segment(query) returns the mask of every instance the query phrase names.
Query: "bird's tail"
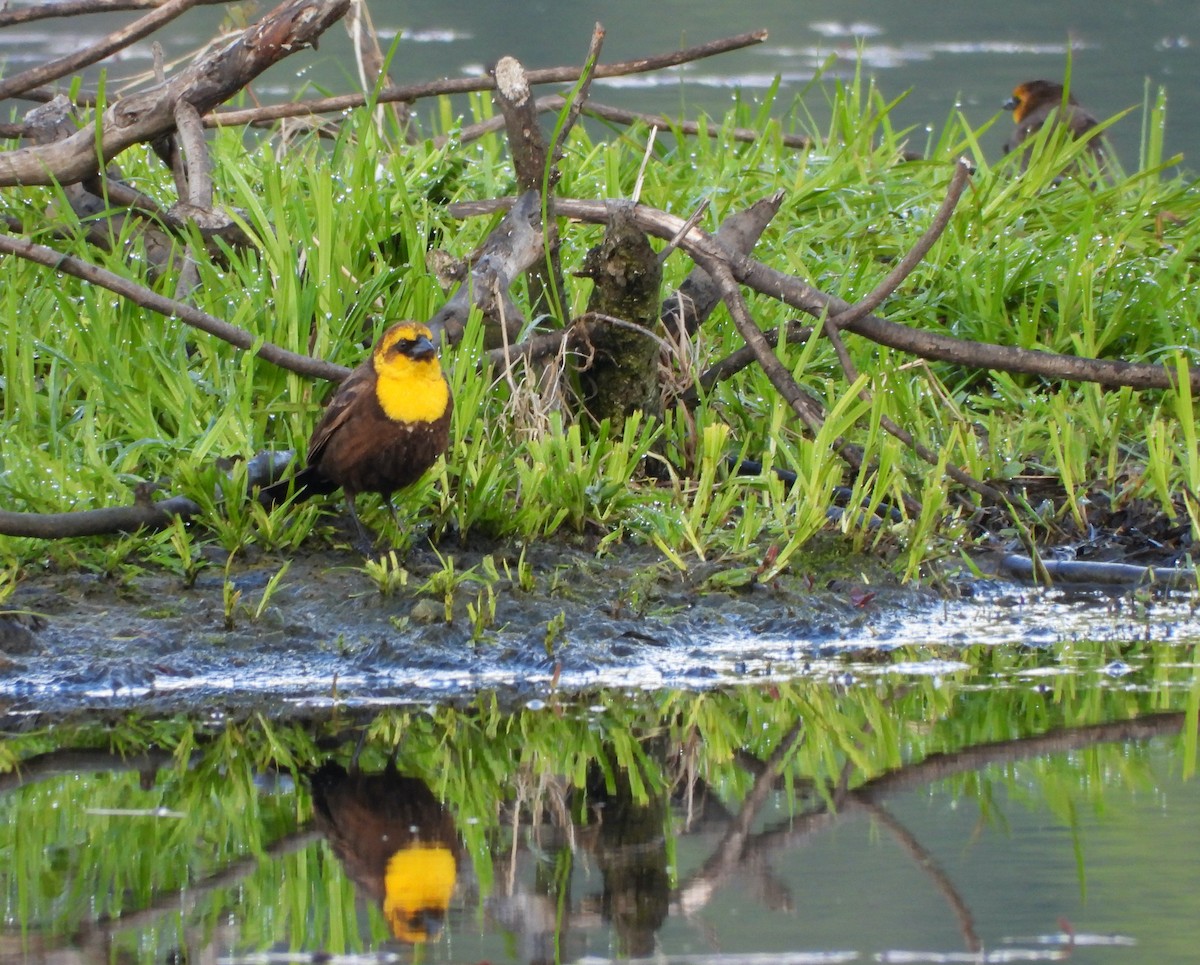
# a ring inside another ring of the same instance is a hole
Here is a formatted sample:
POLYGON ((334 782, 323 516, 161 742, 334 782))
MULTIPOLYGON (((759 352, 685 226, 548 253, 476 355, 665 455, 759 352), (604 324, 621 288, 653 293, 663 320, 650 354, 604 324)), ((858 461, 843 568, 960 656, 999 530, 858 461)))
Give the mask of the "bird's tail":
POLYGON ((260 504, 269 509, 281 504, 294 495, 294 502, 302 502, 314 496, 325 495, 335 492, 338 486, 330 481, 313 466, 308 466, 292 476, 280 480, 259 490, 258 497, 260 504))

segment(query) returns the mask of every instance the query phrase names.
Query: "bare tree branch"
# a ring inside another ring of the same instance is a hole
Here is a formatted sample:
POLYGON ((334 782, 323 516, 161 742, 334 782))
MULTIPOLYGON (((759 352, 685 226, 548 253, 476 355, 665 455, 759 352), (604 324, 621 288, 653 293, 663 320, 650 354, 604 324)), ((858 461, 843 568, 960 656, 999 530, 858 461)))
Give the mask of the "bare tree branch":
MULTIPOLYGON (((761 43, 767 38, 767 30, 758 30, 664 54, 596 67, 595 76, 601 78, 647 72, 674 66, 761 43)), ((317 113, 340 112, 364 106, 367 102, 366 94, 348 94, 333 97, 246 110, 219 112, 206 117, 206 123, 214 126, 257 124, 284 118, 317 113)), ((495 80, 489 75, 447 79, 428 83, 388 87, 378 93, 377 102, 408 101, 434 96, 468 93, 495 89, 495 80)), ((574 83, 581 75, 581 68, 574 66, 531 70, 526 73, 529 85, 553 83, 574 83)))
MULTIPOLYGON (((0 10, 0 28, 35 22, 43 19, 73 17, 82 15, 157 9, 166 5, 169 0, 50 0, 16 8, 0 10)), ((234 2, 234 0, 194 0, 194 5, 214 5, 234 2)))
MULTIPOLYGON (((162 529, 170 525, 174 518, 188 519, 203 512, 201 506, 187 497, 179 495, 156 501, 151 500, 153 487, 145 486, 136 493, 134 504, 60 513, 17 512, 0 510, 0 536, 58 539, 162 529)), ((281 477, 292 456, 290 452, 262 452, 247 462, 247 483, 249 487, 268 485, 281 477)))
POLYGON ((826 328, 840 329, 869 314, 889 297, 920 263, 944 231, 974 169, 966 158, 960 158, 956 165, 946 196, 930 225, 918 241, 869 295, 851 307, 827 319, 826 328))
POLYGON ((0 153, 0 186, 72 183, 91 176, 130 145, 156 138, 175 128, 175 104, 187 99, 202 115, 245 87, 247 83, 268 67, 299 49, 312 45, 327 28, 345 13, 350 0, 287 0, 258 23, 244 31, 238 39, 202 57, 165 84, 117 101, 98 119, 66 139, 46 145, 0 153))
POLYGON ((168 0, 152 12, 129 25, 108 35, 96 44, 75 53, 0 80, 0 100, 6 99, 73 73, 99 61, 147 35, 178 17, 196 4, 197 0, 168 0))
POLYGON ((555 167, 562 158, 566 140, 578 118, 581 110, 589 100, 591 84, 595 76, 606 32, 603 26, 598 21, 594 26, 587 56, 586 56, 578 88, 570 99, 568 109, 550 150, 550 164, 555 167))
MULTIPOLYGON (((944 361, 977 368, 1037 375, 1059 380, 1093 382, 1109 386, 1127 385, 1134 388, 1167 389, 1176 385, 1175 369, 1167 365, 1087 358, 962 339, 943 334, 921 331, 869 314, 846 324, 843 329, 892 348, 931 360, 944 361)), ((683 237, 680 246, 698 261, 697 255, 726 262, 735 279, 750 288, 815 317, 841 313, 852 307, 845 300, 829 295, 791 275, 768 266, 749 257, 725 253, 710 237, 695 229, 683 237)), ((669 240, 683 226, 683 218, 640 204, 633 207, 633 217, 648 233, 669 240)), ((605 223, 605 202, 559 198, 554 199, 554 214, 596 224, 605 223)), ((458 216, 485 214, 512 204, 511 199, 449 205, 450 212, 458 216)), ((1192 391, 1200 391, 1200 367, 1188 369, 1192 391)))
POLYGON ((250 351, 267 361, 293 372, 339 382, 350 370, 332 363, 291 352, 269 343, 261 342, 251 333, 181 302, 170 299, 105 269, 42 245, 0 233, 0 252, 11 254, 73 276, 107 289, 144 307, 168 317, 175 317, 236 347, 250 351))
MULTIPOLYGON (((581 109, 582 114, 618 124, 632 125, 639 123, 651 128, 693 136, 703 135, 713 139, 726 138, 739 142, 752 143, 764 139, 763 131, 751 128, 726 128, 719 124, 701 124, 695 121, 671 118, 664 115, 636 112, 600 103, 590 99, 581 109)), ((439 148, 454 139, 459 143, 468 143, 504 128, 503 119, 494 117, 464 127, 453 135, 439 135, 433 139, 433 144, 439 148)), ((537 98, 534 105, 539 113, 558 112, 566 103, 566 97, 555 94, 537 98)), ((777 136, 785 146, 800 149, 809 149, 814 145, 810 137, 780 132, 777 136)))

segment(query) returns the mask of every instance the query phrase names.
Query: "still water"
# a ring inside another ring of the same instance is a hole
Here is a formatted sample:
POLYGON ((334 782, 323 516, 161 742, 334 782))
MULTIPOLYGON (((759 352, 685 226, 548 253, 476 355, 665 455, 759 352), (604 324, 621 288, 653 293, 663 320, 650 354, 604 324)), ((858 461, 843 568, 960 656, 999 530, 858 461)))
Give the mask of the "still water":
POLYGON ((397 706, 365 714, 343 708, 288 723, 226 717, 7 723, 0 796, 0 961, 157 962, 395 961, 525 963, 649 959, 678 963, 984 962, 1194 963, 1200 928, 1194 905, 1200 885, 1200 784, 1195 780, 1198 686, 1194 650, 1155 646, 1123 663, 1060 676, 1046 654, 996 655, 990 670, 933 677, 897 673, 864 685, 800 680, 698 693, 607 691, 503 706, 487 693, 462 706, 397 706))
MULTIPOLYGON (((1177 131, 1169 146, 1191 154, 1200 149, 1200 45, 1200 5, 1182 0, 1141 3, 1018 0, 1000 5, 915 0, 884 4, 874 0, 771 0, 750 4, 673 0, 655 5, 649 17, 645 5, 627 2, 611 4, 484 4, 462 0, 441 3, 428 0, 378 12, 379 26, 404 26, 414 42, 401 45, 397 74, 424 63, 424 77, 442 71, 453 74, 509 52, 537 66, 581 61, 593 23, 599 19, 606 26, 605 58, 626 59, 759 28, 769 29, 769 40, 760 46, 699 62, 667 77, 607 81, 594 97, 676 114, 700 109, 721 115, 737 93, 758 100, 779 77, 778 115, 785 114, 797 97, 819 118, 823 96, 803 93, 818 69, 836 55, 837 61, 827 76, 850 77, 860 48, 863 65, 890 99, 909 93, 894 115, 899 127, 940 127, 957 103, 975 126, 991 118, 1017 82, 1040 77, 1061 80, 1071 51, 1075 89, 1099 117, 1142 104, 1146 83, 1168 87, 1177 131), (418 50, 421 37, 439 40, 433 53, 418 50)), ((1133 116, 1113 136, 1128 162, 1136 161, 1139 121, 1133 116)), ((984 143, 998 151, 1008 130, 998 130, 984 143)))
MULTIPOLYGON (((1023 79, 1062 79, 1070 56, 1074 91, 1099 118, 1137 107, 1110 134, 1125 167, 1137 166, 1142 104, 1147 88, 1165 87, 1169 96, 1167 150, 1184 153, 1192 168, 1200 147, 1200 6, 1191 0, 1147 0, 1143 3, 1015 0, 1002 4, 949 3, 933 0, 882 3, 877 0, 762 0, 753 4, 730 4, 714 0, 663 0, 652 7, 637 3, 483 3, 478 0, 410 0, 404 3, 375 1, 370 10, 385 45, 398 36, 391 75, 400 84, 477 72, 503 54, 518 56, 531 68, 581 63, 595 22, 602 21, 607 30, 604 61, 641 57, 763 27, 771 33, 766 43, 664 73, 598 82, 593 98, 633 109, 661 111, 674 115, 723 114, 737 97, 760 101, 779 77, 774 115, 786 116, 799 101, 819 119, 825 95, 805 89, 818 70, 834 58, 826 77, 850 77, 860 50, 863 65, 889 99, 907 95, 892 113, 897 126, 914 128, 913 147, 923 147, 925 127, 939 129, 958 104, 972 125, 979 126, 996 116, 1009 91, 1023 79)), ((0 31, 0 58, 6 74, 76 49, 130 20, 130 14, 56 19, 0 31)), ((289 97, 307 85, 333 94, 359 89, 346 32, 335 26, 317 52, 298 55, 255 85, 255 94, 266 101, 289 97)), ((172 56, 182 56, 212 37, 222 22, 223 7, 202 7, 166 28, 159 37, 172 56)), ((147 41, 109 69, 114 80, 147 71, 151 54, 147 41)), ((998 154, 1010 124, 1006 114, 983 139, 984 148, 998 154)))

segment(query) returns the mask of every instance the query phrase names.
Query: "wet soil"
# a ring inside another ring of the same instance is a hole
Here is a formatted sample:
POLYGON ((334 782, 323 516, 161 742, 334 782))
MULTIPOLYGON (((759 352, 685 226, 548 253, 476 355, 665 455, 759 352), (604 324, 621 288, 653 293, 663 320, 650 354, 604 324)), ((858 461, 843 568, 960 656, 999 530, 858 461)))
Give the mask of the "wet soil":
POLYGON ((0 618, 0 710, 6 717, 134 708, 151 713, 264 711, 276 715, 339 706, 440 702, 468 697, 479 689, 498 690, 514 701, 537 699, 552 689, 710 687, 730 682, 802 674, 845 676, 871 672, 879 654, 901 646, 923 647, 921 659, 905 671, 938 673, 970 644, 1003 644, 1042 647, 1066 640, 1200 639, 1191 593, 1038 590, 996 580, 942 580, 935 590, 899 586, 879 565, 815 552, 779 579, 763 584, 751 569, 700 561, 683 574, 655 551, 621 548, 598 559, 592 550, 555 542, 521 548, 509 545, 440 551, 453 558, 457 584, 450 592, 427 584, 444 566, 432 550, 415 551, 404 561, 408 584, 382 593, 354 554, 326 552, 291 557, 260 556, 233 568, 214 558, 189 588, 178 574, 129 570, 118 576, 47 572, 23 582, 5 604, 15 615, 0 618), (288 569, 272 592, 270 582, 286 562, 288 569))

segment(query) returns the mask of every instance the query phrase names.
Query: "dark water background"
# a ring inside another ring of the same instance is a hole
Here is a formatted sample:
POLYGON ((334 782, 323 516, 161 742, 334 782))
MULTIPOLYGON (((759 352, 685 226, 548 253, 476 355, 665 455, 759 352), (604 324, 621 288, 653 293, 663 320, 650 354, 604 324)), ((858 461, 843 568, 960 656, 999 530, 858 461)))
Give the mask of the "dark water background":
MULTIPOLYGON (((850 76, 860 47, 863 65, 890 99, 908 93, 893 115, 898 125, 915 127, 913 147, 924 144, 923 127, 939 128, 958 104, 973 126, 988 121, 1017 82, 1037 78, 1062 79, 1070 54, 1075 92, 1101 118, 1143 103, 1147 91, 1165 87, 1169 95, 1167 151, 1185 153, 1185 166, 1194 167, 1200 143, 1200 5, 1188 0, 1147 0, 1137 3, 1015 0, 1002 4, 945 3, 934 0, 884 3, 873 0, 814 0, 802 4, 780 0, 737 5, 709 0, 661 0, 657 3, 482 3, 477 0, 414 0, 404 3, 375 1, 369 8, 385 45, 400 34, 391 76, 401 83, 474 73, 503 54, 515 55, 532 68, 582 62, 593 23, 600 19, 608 31, 602 59, 612 61, 653 54, 759 28, 771 32, 766 44, 709 59, 668 74, 616 79, 597 84, 592 97, 626 107, 693 116, 700 111, 720 116, 738 95, 759 100, 778 75, 782 82, 774 113, 784 115, 829 55, 840 55, 832 76, 850 76)), ((0 56, 6 73, 75 49, 132 18, 128 14, 66 18, 0 31, 0 56)), ((308 83, 338 94, 358 87, 346 32, 335 26, 317 52, 297 55, 254 87, 263 100, 284 99, 308 83)), ((160 37, 171 55, 181 56, 213 35, 227 8, 205 6, 166 28, 160 37)), ((1137 166, 1142 114, 1137 110, 1118 124, 1110 135, 1126 168, 1137 166)), ((149 45, 145 43, 110 71, 115 78, 148 69, 149 45)), ((985 149, 998 152, 1010 125, 1004 115, 982 141, 985 149)), ((820 117, 823 97, 814 91, 804 103, 820 117)))

